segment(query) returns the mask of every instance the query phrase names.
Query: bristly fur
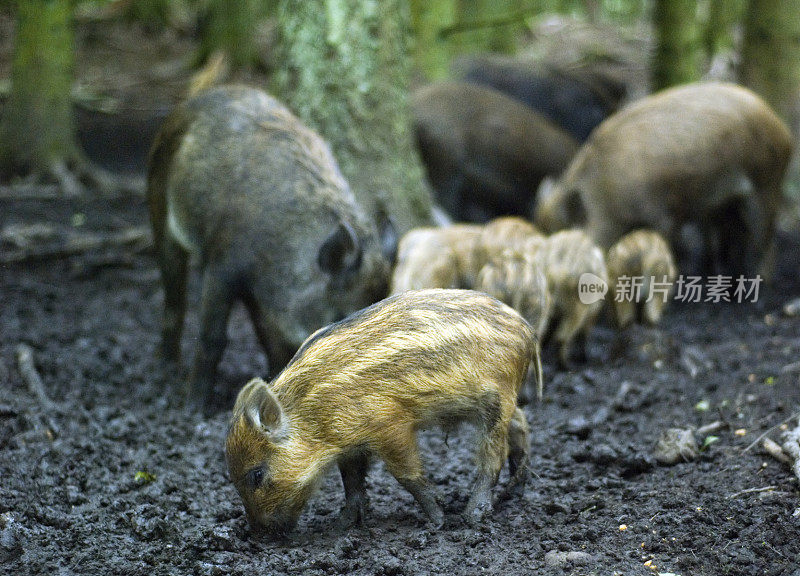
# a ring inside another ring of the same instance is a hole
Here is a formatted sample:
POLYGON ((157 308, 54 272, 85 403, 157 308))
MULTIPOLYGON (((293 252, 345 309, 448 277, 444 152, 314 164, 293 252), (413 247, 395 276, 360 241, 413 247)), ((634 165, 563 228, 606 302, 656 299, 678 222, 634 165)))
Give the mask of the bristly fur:
POLYGON ((591 273, 607 283, 607 270, 603 252, 584 231, 575 229, 558 232, 544 239, 534 238, 529 241, 530 253, 544 268, 552 303, 552 311, 551 318, 556 325, 549 327, 560 346, 559 358, 562 364, 568 364, 572 343, 578 335, 586 336, 594 324, 603 306, 602 300, 589 304, 584 304, 579 297, 579 280, 582 274, 591 273))
POLYGON ((652 281, 669 283, 670 287, 677 277, 677 270, 669 243, 656 231, 642 229, 634 231, 625 235, 609 249, 606 259, 610 284, 610 293, 616 296, 619 277, 625 276, 632 278, 641 277, 643 282, 638 300, 624 298, 619 300, 613 299, 616 321, 620 328, 628 326, 639 318, 652 325, 657 324, 660 320, 668 301, 662 294, 655 294, 647 303, 652 281))
POLYGON ((480 439, 477 463, 482 484, 491 487, 506 457, 514 456, 516 470, 527 455, 527 432, 520 427, 516 398, 532 359, 538 363, 538 342, 531 326, 510 307, 484 294, 467 290, 435 290, 406 291, 377 303, 320 330, 308 338, 282 372, 268 385, 257 379, 244 388, 237 399, 225 447, 230 471, 251 519, 258 524, 269 524, 274 515, 296 517, 326 468, 365 453, 384 459, 390 472, 416 496, 428 515, 436 515, 435 505, 426 496, 415 436, 418 429, 432 424, 447 427, 467 420, 478 426, 480 439), (252 409, 282 414, 289 432, 283 440, 271 438, 245 415, 252 409), (268 488, 250 490, 241 479, 255 466, 266 470, 268 488), (524 438, 525 446, 514 445, 509 453, 509 437, 517 444, 524 438))

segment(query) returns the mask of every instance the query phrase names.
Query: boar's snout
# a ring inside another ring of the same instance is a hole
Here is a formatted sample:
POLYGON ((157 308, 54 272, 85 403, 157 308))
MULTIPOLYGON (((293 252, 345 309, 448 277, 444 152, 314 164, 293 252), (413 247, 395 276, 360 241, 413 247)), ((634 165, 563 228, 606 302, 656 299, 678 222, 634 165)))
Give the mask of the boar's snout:
POLYGON ((247 513, 248 524, 252 532, 257 533, 271 539, 279 539, 284 538, 293 530, 296 525, 296 520, 288 516, 275 516, 265 517, 249 511, 247 513))

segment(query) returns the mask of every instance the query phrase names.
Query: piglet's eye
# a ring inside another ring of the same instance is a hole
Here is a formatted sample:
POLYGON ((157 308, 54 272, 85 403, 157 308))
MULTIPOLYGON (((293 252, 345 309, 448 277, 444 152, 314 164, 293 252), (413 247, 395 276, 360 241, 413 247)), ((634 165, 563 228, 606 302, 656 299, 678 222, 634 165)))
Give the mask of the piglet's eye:
POLYGON ((249 488, 254 490, 260 487, 263 482, 265 474, 265 471, 263 467, 257 467, 250 470, 245 476, 245 480, 249 488))

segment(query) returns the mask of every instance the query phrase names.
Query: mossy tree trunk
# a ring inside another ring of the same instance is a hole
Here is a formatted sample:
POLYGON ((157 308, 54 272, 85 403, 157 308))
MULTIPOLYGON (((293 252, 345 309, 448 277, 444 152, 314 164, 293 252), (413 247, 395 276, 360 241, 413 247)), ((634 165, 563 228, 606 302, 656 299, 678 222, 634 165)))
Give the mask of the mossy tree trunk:
POLYGON ((457 26, 462 29, 457 34, 457 39, 459 52, 484 52, 513 53, 516 49, 519 36, 525 26, 524 17, 530 13, 530 7, 522 0, 457 0, 457 26))
POLYGON ((454 23, 456 15, 456 0, 410 0, 414 45, 413 54, 416 67, 427 80, 434 80, 443 78, 448 75, 450 62, 453 54, 453 45, 449 38, 442 37, 441 30, 454 23))
POLYGON ((800 221, 800 137, 800 102, 798 96, 800 92, 800 0, 750 0, 746 10, 744 22, 744 34, 740 72, 740 82, 761 95, 788 123, 795 138, 795 151, 789 170, 787 193, 794 203, 792 218, 800 221))
POLYGON ((385 202, 400 231, 429 221, 431 200, 414 142, 408 98, 411 57, 409 9, 406 0, 281 0, 278 5, 277 20, 279 34, 275 91, 301 119, 321 134, 329 143, 344 174, 360 202, 370 210, 385 202))
POLYGON ((161 29, 169 23, 171 16, 171 6, 172 0, 134 0, 129 3, 125 12, 127 17, 143 24, 148 27, 156 29, 161 29))
POLYGON ((71 106, 71 88, 74 66, 74 41, 72 25, 72 0, 25 0, 17 3, 17 25, 11 75, 11 91, 0 125, 0 173, 5 175, 33 173, 42 176, 46 174, 63 176, 67 166, 80 157, 71 106))
POLYGON ((653 21, 656 38, 656 47, 653 65, 653 88, 657 90, 680 84, 699 80, 701 76, 701 66, 703 55, 699 23, 697 17, 697 0, 655 0, 653 7, 653 21))
POLYGON ((232 66, 236 67, 249 66, 255 62, 257 54, 255 39, 256 26, 261 13, 258 3, 254 0, 208 0, 206 7, 206 12, 202 18, 201 43, 197 60, 203 63, 211 54, 223 52, 232 66))
POLYGON ((797 106, 798 94, 800 90, 800 0, 750 0, 745 16, 744 35, 740 73, 741 82, 763 96, 787 121, 793 120, 792 115, 797 106))
POLYGON ((744 6, 743 0, 708 0, 708 16, 705 27, 704 38, 705 48, 708 55, 712 58, 716 53, 734 48, 733 25, 740 20, 744 6))

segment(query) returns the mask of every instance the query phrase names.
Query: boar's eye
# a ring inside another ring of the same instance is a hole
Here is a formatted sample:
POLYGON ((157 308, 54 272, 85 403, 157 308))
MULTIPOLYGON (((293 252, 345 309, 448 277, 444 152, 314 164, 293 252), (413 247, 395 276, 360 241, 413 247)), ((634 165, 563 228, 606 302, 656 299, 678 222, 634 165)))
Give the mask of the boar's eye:
POLYGON ((245 476, 245 481, 247 485, 250 489, 255 490, 259 488, 263 482, 265 474, 265 469, 261 466, 249 470, 245 476))

